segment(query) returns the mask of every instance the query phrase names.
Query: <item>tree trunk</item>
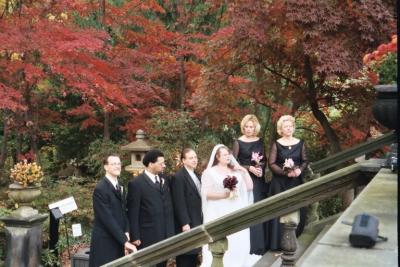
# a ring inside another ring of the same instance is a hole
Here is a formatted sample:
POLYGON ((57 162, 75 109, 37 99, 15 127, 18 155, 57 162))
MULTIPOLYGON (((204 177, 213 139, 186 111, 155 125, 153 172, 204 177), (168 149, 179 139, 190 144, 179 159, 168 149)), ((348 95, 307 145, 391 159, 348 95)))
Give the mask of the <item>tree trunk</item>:
POLYGON ((34 155, 36 163, 37 162, 40 166, 40 158, 38 146, 38 140, 37 135, 38 129, 37 124, 38 126, 38 114, 36 110, 35 110, 31 100, 30 89, 31 88, 27 88, 24 96, 28 110, 25 113, 25 118, 26 126, 28 129, 29 136, 30 142, 30 148, 34 155))
POLYGON ((19 158, 22 153, 22 149, 23 135, 22 133, 17 132, 16 137, 17 141, 15 154, 14 163, 18 162, 19 160, 19 158))
POLYGON ((33 153, 35 157, 35 161, 40 165, 41 165, 40 161, 40 157, 39 153, 38 144, 37 144, 38 142, 36 134, 35 135, 34 130, 31 131, 30 140, 30 144, 31 150, 33 153))
POLYGON ((110 115, 108 111, 105 111, 104 114, 104 128, 103 137, 103 141, 109 141, 110 139, 110 115))
MULTIPOLYGON (((37 123, 38 122, 33 120, 35 119, 28 115, 29 121, 32 121, 33 124, 30 126, 29 127, 30 148, 34 155, 35 161, 40 165, 41 163, 40 158, 38 145, 37 130, 36 131, 37 125, 36 127, 37 123)), ((31 109, 29 107, 28 112, 29 114, 31 109)))
POLYGON ((106 1, 104 0, 99 0, 99 6, 100 10, 99 11, 101 19, 101 23, 104 24, 105 24, 105 20, 106 8, 106 1))
MULTIPOLYGON (((341 151, 340 142, 338 137, 333 129, 324 113, 320 110, 318 105, 315 85, 313 79, 313 73, 309 57, 306 57, 305 62, 305 68, 308 86, 310 94, 308 96, 309 101, 312 112, 314 116, 320 123, 323 128, 326 135, 329 141, 331 146, 331 150, 333 153, 337 153, 341 151)), ((354 189, 351 189, 344 192, 340 195, 342 200, 342 210, 344 210, 350 205, 354 198, 354 189)), ((344 167, 342 164, 336 167, 338 169, 344 167)))
POLYGON ((324 113, 320 110, 318 105, 317 98, 316 90, 313 78, 313 72, 310 61, 308 57, 306 57, 305 62, 305 74, 307 78, 307 84, 309 92, 308 98, 311 109, 314 116, 319 122, 324 130, 325 133, 330 143, 331 149, 333 153, 341 152, 340 142, 338 137, 333 129, 324 113))
POLYGON ((317 101, 314 99, 310 99, 310 104, 312 112, 314 116, 320 123, 329 141, 331 146, 331 150, 333 153, 337 153, 341 151, 340 143, 338 137, 330 125, 330 124, 327 118, 323 112, 319 109, 317 101))
POLYGON ((183 110, 184 109, 185 95, 186 91, 185 82, 185 73, 184 62, 184 58, 183 56, 179 58, 180 66, 180 72, 179 79, 180 77, 179 96, 178 105, 179 109, 183 110))
POLYGON ((7 156, 7 146, 9 134, 9 124, 7 118, 5 118, 4 123, 3 135, 3 139, 1 147, 0 162, 0 170, 3 170, 4 166, 7 156))

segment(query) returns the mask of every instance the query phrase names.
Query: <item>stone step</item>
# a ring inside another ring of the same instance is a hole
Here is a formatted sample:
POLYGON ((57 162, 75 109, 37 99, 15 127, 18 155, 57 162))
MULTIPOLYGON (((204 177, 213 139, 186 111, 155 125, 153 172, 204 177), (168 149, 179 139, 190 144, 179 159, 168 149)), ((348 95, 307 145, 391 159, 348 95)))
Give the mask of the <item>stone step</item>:
POLYGON ((326 225, 318 235, 313 241, 305 250, 302 254, 299 253, 301 255, 297 255, 298 253, 295 254, 298 256, 297 259, 296 264, 298 264, 300 265, 304 259, 308 257, 308 256, 315 247, 320 239, 321 239, 330 228, 332 225, 333 224, 327 225, 326 225))
MULTIPOLYGON (((323 235, 322 231, 323 232, 327 231, 334 222, 339 218, 340 214, 337 214, 324 219, 317 222, 312 223, 307 226, 302 234, 298 239, 298 248, 296 252, 296 258, 301 258, 309 247, 316 242, 314 240, 319 240, 318 238, 323 235)), ((263 257, 252 267, 280 267, 281 263, 280 253, 270 251, 263 255, 263 257)))
POLYGON ((304 260, 295 266, 308 267, 322 266, 327 267, 347 266, 356 267, 387 267, 398 266, 398 215, 397 211, 398 199, 398 176, 389 169, 382 168, 356 199, 351 204, 325 234, 316 244, 304 260), (356 216, 363 213, 375 216, 379 221, 379 234, 390 237, 386 242, 377 242, 373 247, 365 248, 353 247, 348 240, 352 227, 342 224, 342 221, 352 222, 356 216))

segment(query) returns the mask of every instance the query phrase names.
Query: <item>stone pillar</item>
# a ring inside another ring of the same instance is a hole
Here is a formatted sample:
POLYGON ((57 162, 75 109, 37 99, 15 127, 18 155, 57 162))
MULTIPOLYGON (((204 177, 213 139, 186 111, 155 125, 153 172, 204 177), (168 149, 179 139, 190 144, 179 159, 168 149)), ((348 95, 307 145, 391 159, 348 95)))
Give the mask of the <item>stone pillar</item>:
MULTIPOLYGON (((311 223, 319 221, 319 216, 318 212, 319 206, 319 202, 314 202, 306 208, 306 225, 307 225, 311 223)), ((318 178, 321 176, 320 173, 313 173, 313 172, 309 166, 307 174, 305 178, 306 182, 308 182, 318 178)))
MULTIPOLYGON (((212 254, 213 258, 211 267, 223 267, 223 257, 228 248, 228 241, 226 237, 222 239, 208 244, 208 247, 209 249, 212 254)), ((230 266, 225 266, 228 267, 230 266)))
POLYGON ((288 222, 284 224, 283 225, 283 229, 281 243, 281 247, 283 251, 283 254, 281 255, 282 261, 281 267, 291 267, 295 266, 295 253, 297 249, 297 245, 296 232, 297 224, 293 222, 288 222))
POLYGON ((48 214, 39 214, 38 211, 28 207, 22 207, 8 215, 10 216, 1 217, 0 220, 5 223, 6 241, 7 247, 5 267, 35 267, 40 266, 42 242, 42 224, 47 218, 48 214))

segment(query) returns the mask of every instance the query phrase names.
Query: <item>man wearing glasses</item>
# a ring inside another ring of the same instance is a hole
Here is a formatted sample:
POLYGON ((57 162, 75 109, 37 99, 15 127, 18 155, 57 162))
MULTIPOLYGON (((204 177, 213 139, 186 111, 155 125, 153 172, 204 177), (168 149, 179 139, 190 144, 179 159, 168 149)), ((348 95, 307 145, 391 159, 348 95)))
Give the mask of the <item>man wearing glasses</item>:
POLYGON ((106 175, 97 184, 94 190, 93 197, 94 220, 93 224, 90 251, 89 267, 97 267, 121 257, 128 253, 137 251, 136 246, 130 243, 129 232, 129 226, 126 214, 126 205, 124 195, 124 190, 117 180, 121 172, 121 162, 118 155, 110 155, 103 160, 106 175))

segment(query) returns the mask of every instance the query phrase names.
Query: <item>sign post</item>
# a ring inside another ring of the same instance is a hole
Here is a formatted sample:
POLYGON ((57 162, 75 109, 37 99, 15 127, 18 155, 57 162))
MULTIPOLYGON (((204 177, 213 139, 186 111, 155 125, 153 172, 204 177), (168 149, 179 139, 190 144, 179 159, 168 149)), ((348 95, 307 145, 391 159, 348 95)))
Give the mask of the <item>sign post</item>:
POLYGON ((68 198, 52 203, 48 205, 50 212, 50 234, 49 249, 54 251, 57 257, 58 253, 56 246, 58 242, 58 234, 59 220, 64 218, 65 233, 66 237, 67 245, 67 249, 69 258, 71 258, 70 254, 69 245, 69 240, 67 223, 66 219, 64 215, 78 208, 75 201, 73 197, 68 197, 68 198))

